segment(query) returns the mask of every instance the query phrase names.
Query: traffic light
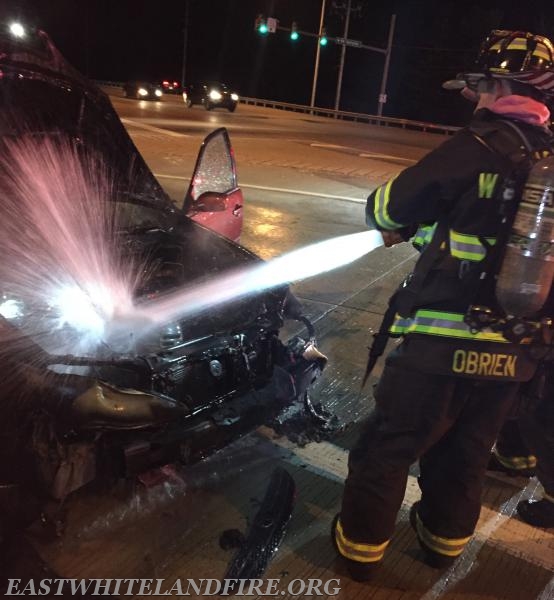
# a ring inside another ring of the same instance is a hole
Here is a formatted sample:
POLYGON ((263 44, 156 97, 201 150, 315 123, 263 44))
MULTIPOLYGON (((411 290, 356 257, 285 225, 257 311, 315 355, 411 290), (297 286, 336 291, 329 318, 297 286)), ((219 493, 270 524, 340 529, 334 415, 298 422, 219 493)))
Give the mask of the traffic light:
POLYGON ((255 21, 255 30, 259 33, 263 35, 267 34, 268 32, 268 28, 266 20, 262 14, 259 14, 255 21))
POLYGON ((326 36, 326 31, 324 27, 322 30, 321 36, 319 40, 319 44, 322 46, 326 46, 328 42, 328 40, 326 36))
POLYGON ((294 21, 293 20, 291 27, 290 39, 293 41, 295 41, 299 39, 299 34, 297 28, 297 23, 294 21))

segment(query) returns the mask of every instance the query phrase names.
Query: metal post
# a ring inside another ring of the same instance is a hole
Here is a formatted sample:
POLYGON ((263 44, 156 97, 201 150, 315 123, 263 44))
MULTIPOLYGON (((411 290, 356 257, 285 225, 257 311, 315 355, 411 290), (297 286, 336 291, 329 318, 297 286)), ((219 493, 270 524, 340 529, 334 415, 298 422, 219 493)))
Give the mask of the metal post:
POLYGON ((182 71, 181 76, 181 91, 185 87, 186 79, 186 68, 187 50, 187 46, 189 14, 189 0, 185 0, 185 16, 184 20, 183 41, 182 71))
POLYGON ((312 109, 315 105, 315 101, 317 84, 321 45, 319 44, 323 31, 325 12, 325 8, 326 0, 322 0, 321 13, 320 19, 319 32, 317 40, 316 57, 315 61, 313 81, 310 105, 312 109))
POLYGON ((341 56, 338 77, 336 90, 335 103, 334 109, 338 112, 339 108, 343 71, 344 67, 346 48, 348 37, 349 24, 351 7, 351 0, 348 0, 345 19, 345 25, 343 37, 344 42, 341 49, 341 56))
POLYGON ((391 22, 389 32, 384 68, 379 97, 378 106, 378 116, 382 116, 383 106, 386 101, 386 91, 389 67, 390 63, 390 59, 395 26, 396 15, 394 13, 391 18, 391 22))

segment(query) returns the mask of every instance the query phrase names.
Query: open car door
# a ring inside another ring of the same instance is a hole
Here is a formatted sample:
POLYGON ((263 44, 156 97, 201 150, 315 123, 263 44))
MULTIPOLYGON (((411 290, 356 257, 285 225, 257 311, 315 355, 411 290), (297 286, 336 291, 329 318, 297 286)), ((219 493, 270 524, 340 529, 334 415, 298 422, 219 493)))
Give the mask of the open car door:
POLYGON ((200 149, 191 181, 183 203, 183 209, 188 217, 208 228, 236 242, 240 241, 243 219, 243 199, 242 192, 238 186, 234 157, 228 133, 224 127, 214 131, 206 137, 200 149))

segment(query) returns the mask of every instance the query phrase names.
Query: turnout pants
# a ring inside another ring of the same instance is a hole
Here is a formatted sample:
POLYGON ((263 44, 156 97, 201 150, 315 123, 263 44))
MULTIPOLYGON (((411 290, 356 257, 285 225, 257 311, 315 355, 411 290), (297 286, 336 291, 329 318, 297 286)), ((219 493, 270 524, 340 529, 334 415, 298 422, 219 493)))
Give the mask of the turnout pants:
POLYGON ((498 459, 503 465, 516 471, 520 469, 534 468, 537 477, 543 486, 548 500, 554 502, 554 363, 548 361, 538 373, 536 378, 523 386, 521 406, 516 418, 507 420, 500 432, 495 447, 495 453, 498 459))
POLYGON ((419 373, 387 362, 375 393, 376 407, 365 424, 359 439, 349 455, 349 473, 346 481, 337 533, 337 544, 342 555, 349 559, 367 563, 380 560, 393 533, 396 518, 404 496, 410 466, 419 459, 422 497, 418 512, 423 527, 417 531, 430 548, 441 555, 458 556, 473 533, 480 512, 482 487, 491 450, 500 429, 515 400, 519 383, 501 383, 419 373))

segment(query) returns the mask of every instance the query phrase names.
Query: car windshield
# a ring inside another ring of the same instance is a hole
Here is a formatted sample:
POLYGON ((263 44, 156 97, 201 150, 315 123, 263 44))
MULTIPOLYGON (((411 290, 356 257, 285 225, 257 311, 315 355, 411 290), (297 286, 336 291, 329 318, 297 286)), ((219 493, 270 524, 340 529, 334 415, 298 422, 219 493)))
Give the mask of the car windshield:
POLYGON ((229 89, 227 85, 219 82, 208 82, 206 85, 208 88, 213 89, 220 91, 228 91, 228 89, 229 89))
POLYGON ((169 207, 164 207, 158 206, 155 200, 152 200, 142 195, 133 194, 129 192, 119 192, 114 204, 114 211, 113 216, 116 229, 120 232, 146 232, 150 230, 162 230, 166 231, 172 227, 171 216, 173 212, 169 207))

